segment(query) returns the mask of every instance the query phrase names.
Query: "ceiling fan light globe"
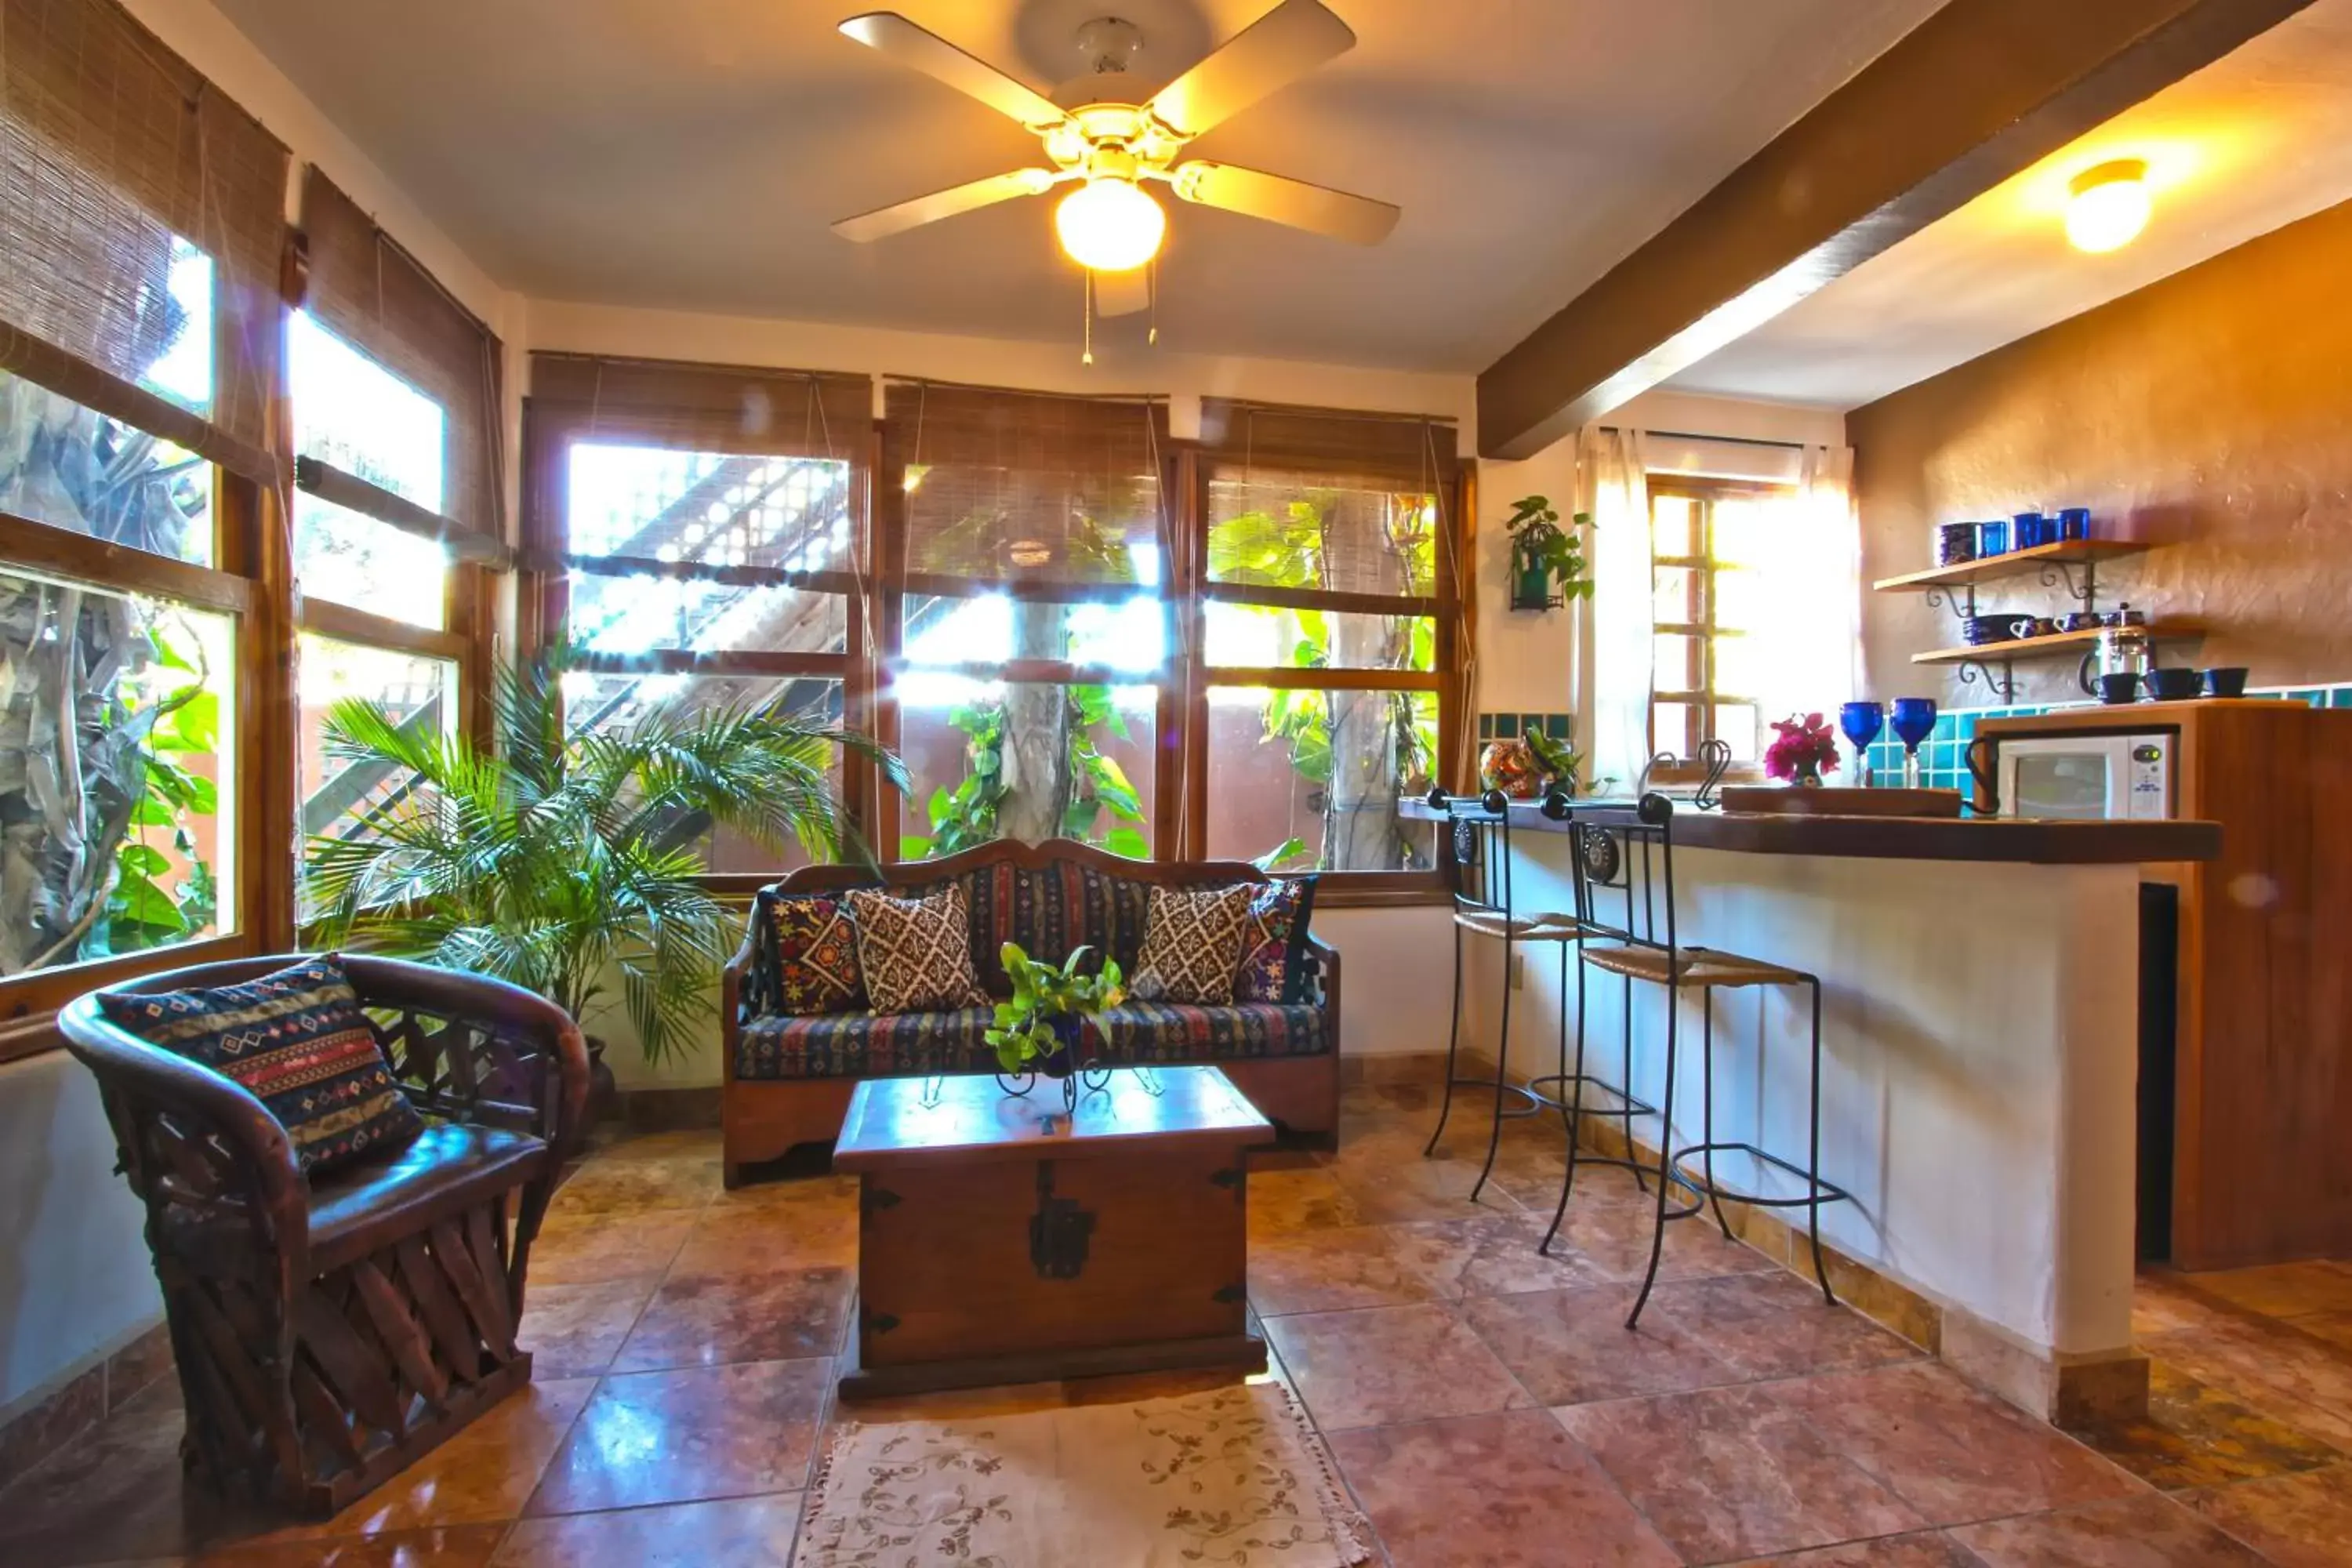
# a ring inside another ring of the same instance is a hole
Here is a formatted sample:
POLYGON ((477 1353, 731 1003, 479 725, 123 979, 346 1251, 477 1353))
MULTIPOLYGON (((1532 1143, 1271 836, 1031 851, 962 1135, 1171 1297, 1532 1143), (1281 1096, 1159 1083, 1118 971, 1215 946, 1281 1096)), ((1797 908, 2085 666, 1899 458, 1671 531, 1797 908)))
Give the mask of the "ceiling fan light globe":
POLYGON ((1073 260, 1094 271, 1124 272, 1146 264, 1158 253, 1165 235, 1166 216, 1159 203, 1129 181, 1112 178, 1092 179, 1063 199, 1056 209, 1055 224, 1063 247, 1073 260))

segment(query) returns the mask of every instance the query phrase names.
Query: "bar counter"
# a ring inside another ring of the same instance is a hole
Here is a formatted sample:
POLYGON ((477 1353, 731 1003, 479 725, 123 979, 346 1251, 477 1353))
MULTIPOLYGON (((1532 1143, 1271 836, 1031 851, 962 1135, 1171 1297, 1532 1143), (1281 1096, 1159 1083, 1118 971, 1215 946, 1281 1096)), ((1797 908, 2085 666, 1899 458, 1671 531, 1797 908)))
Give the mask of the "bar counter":
MULTIPOLYGON (((1818 974, 1823 995, 1821 1175, 1853 1195, 1821 1211, 1824 1242, 1897 1289, 1948 1362, 2045 1417, 2145 1408, 2147 1363, 2131 1347, 2130 1307, 2135 1265, 2137 1110, 2145 868, 2214 858, 2223 835, 2211 822, 2077 823, 1704 813, 1679 799, 1671 824, 1677 940, 1818 974)), ((1580 989, 1572 945, 1520 947, 1507 1071, 1517 1079, 1554 1071, 1560 1033, 1573 1039, 1581 989, 1590 1064, 1619 1079, 1630 1037, 1632 1091, 1651 1105, 1664 1104, 1664 994, 1589 970, 1580 989)), ((1810 1015, 1803 992, 1760 987, 1714 995, 1715 1135, 1801 1157, 1807 1146, 1810 1015)), ((1576 895, 1566 829, 1528 801, 1509 807, 1514 912, 1572 911, 1576 895)), ((1463 1047, 1491 1064, 1506 973, 1498 940, 1464 940, 1463 1047)), ((1700 992, 1681 993, 1675 1144, 1696 1141, 1702 1086, 1700 992)), ((1769 1167, 1725 1169, 1731 1185, 1780 1191, 1769 1167)), ((1654 1150, 1662 1134, 1654 1116, 1636 1122, 1635 1138, 1654 1150)), ((1444 816, 1415 801, 1406 816, 1433 826, 1444 816)))
MULTIPOLYGON (((2074 822, 1985 817, 1939 818, 1701 811, 1678 799, 1671 833, 1677 847, 1743 853, 1939 861, 1986 861, 2038 864, 2144 864, 2200 861, 2218 858, 2221 843, 2219 824, 2195 821, 2123 821, 2074 822)), ((1507 807, 1512 832, 1566 832, 1569 824, 1543 816, 1536 801, 1512 801, 1507 807)), ((1423 801, 1408 800, 1399 812, 1407 820, 1435 822, 1444 816, 1423 801)), ((1586 807, 1631 807, 1631 800, 1578 802, 1586 807)))

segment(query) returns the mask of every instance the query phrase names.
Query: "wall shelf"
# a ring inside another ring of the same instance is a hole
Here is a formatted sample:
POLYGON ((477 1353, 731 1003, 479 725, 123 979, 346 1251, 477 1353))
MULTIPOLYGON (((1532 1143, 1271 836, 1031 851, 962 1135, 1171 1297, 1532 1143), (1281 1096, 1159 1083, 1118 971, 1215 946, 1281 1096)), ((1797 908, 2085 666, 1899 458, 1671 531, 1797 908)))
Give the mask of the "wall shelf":
POLYGON ((1959 587, 2037 573, 2043 574, 2047 585, 2055 585, 2055 572, 2070 565, 2088 566, 2104 560, 2143 552, 2150 546, 2137 542, 2105 540, 2075 540, 2006 552, 1996 556, 1915 572, 1874 582, 1874 591, 1885 593, 1926 592, 1959 587))
MULTIPOLYGON (((2079 655, 2095 647, 2103 633, 2099 627, 2023 638, 2014 638, 1978 645, 1937 649, 1912 655, 1912 663, 1922 665, 1981 664, 2079 655)), ((2152 623, 2145 628, 2153 641, 2189 639, 2203 635, 2201 627, 2189 623, 2167 620, 2152 623)))

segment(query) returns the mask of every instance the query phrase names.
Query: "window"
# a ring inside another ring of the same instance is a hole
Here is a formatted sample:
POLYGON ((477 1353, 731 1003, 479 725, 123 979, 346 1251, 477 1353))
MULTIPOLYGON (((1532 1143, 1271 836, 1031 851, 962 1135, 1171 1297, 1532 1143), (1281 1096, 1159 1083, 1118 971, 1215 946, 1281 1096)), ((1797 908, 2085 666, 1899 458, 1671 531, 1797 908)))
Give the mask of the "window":
MULTIPOLYGON (((332 334, 307 311, 295 312, 289 331, 289 374, 297 450, 430 511, 443 509, 446 417, 439 405, 332 334)), ((296 495, 295 567, 305 595, 437 631, 446 626, 449 558, 442 545, 304 489, 296 495)))
MULTIPOLYGON (((858 378, 541 353, 529 405, 534 637, 568 642, 567 708, 574 726, 625 725, 680 706, 772 706, 869 732, 907 763, 908 792, 882 790, 853 763, 841 779, 853 815, 878 852, 910 860, 945 857, 998 837, 1071 838, 1131 857, 1245 858, 1282 871, 1329 870, 1384 894, 1415 892, 1429 878, 1426 836, 1401 820, 1398 805, 1462 761, 1460 528, 1464 494, 1450 424, 1211 401, 1196 450, 1169 441, 1164 402, 1146 395, 1079 396, 889 379, 877 431, 870 384, 858 378), (870 431, 877 451, 870 486, 862 455, 870 431)), ((704 837, 704 825, 679 824, 679 843, 702 842, 719 876, 773 877, 775 852, 704 837)))
MULTIPOLYGON (((816 727, 869 726, 854 676, 869 645, 863 587, 863 435, 871 428, 870 383, 863 379, 547 354, 533 356, 533 495, 553 504, 535 507, 530 525, 539 560, 531 613, 544 639, 567 638, 573 667, 563 679, 566 721, 576 731, 632 728, 654 716, 682 719, 710 712, 772 711, 816 727)), ((779 851, 684 817, 662 830, 677 847, 698 847, 711 873, 765 881, 805 858, 798 845, 779 851)), ((854 823, 869 782, 835 754, 829 760, 854 823)))
POLYGON ((1719 739, 1730 747, 1734 765, 1756 765, 1760 758, 1761 700, 1776 687, 1767 580, 1768 543, 1777 516, 1794 493, 1780 487, 1652 476, 1650 480, 1654 636, 1653 661, 1652 752, 1696 759, 1706 742, 1719 739))
POLYGON ((13 1015, 37 1014, 93 985, 209 956, 226 956, 285 931, 270 890, 290 886, 290 864, 263 865, 247 850, 267 839, 236 763, 262 745, 285 706, 277 667, 254 649, 258 489, 278 472, 267 447, 278 371, 275 344, 287 151, 109 0, 58 0, 10 16, 0 102, 0 977, 13 1015))
POLYGON ((1400 820, 1398 803, 1451 774, 1448 725, 1460 722, 1451 665, 1460 599, 1454 574, 1459 506, 1453 429, 1431 423, 1210 402, 1203 414, 1201 646, 1196 677, 1205 695, 1206 732, 1197 739, 1194 784, 1202 795, 1198 851, 1210 858, 1251 859, 1276 870, 1380 873, 1428 870, 1427 834, 1400 820))
POLYGON ((1162 497, 1165 409, 1151 399, 1073 397, 896 382, 887 387, 882 493, 905 561, 895 648, 887 654, 892 720, 913 783, 908 801, 882 803, 899 818, 895 842, 903 859, 949 855, 998 837, 1076 839, 1138 858, 1148 858, 1162 836, 1158 774, 1171 638, 1162 497))
MULTIPOLYGON (((403 731, 449 738, 458 727, 459 668, 454 660, 346 642, 305 632, 299 641, 299 827, 305 843, 319 838, 351 839, 367 836, 381 817, 411 803, 417 786, 416 777, 373 761, 356 762, 329 754, 324 736, 329 712, 337 702, 356 699, 376 705, 403 731)), ((312 912, 306 891, 301 915, 306 924, 312 912)))

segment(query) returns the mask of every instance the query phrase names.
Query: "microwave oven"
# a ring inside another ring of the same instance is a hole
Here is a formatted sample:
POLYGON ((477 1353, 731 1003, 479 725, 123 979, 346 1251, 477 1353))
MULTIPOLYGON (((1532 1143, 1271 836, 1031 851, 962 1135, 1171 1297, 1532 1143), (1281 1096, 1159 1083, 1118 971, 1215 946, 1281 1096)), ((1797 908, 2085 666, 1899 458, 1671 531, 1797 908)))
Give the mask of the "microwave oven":
POLYGON ((2005 816, 2072 820, 2160 820, 2174 816, 2173 764, 2178 737, 2172 733, 2092 734, 2063 737, 2003 737, 1993 742, 1999 814, 2005 816))

